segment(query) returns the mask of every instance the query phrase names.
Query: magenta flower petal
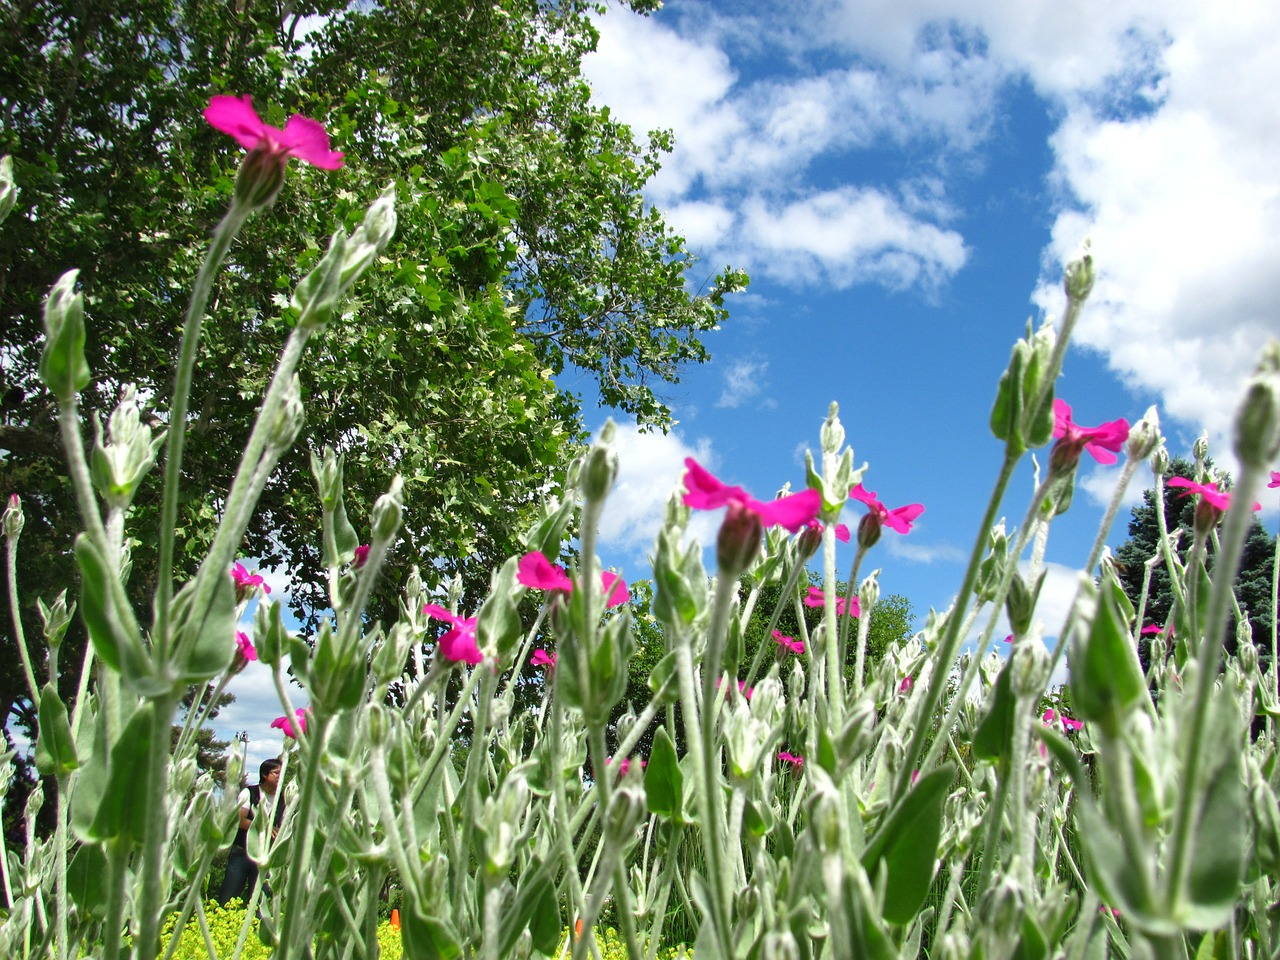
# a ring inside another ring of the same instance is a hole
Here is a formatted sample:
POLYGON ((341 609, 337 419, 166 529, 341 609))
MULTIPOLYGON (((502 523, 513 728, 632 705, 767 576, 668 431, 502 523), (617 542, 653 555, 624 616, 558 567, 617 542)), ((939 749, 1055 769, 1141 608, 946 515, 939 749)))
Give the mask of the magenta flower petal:
POLYGON ((878 500, 875 492, 867 491, 859 482, 849 492, 850 497, 868 506, 871 513, 875 514, 883 525, 901 534, 909 533, 913 523, 926 509, 920 504, 912 504, 891 510, 878 500))
POLYGON ((240 97, 228 95, 214 95, 204 113, 205 118, 214 128, 231 136, 247 150, 251 150, 267 137, 268 128, 259 117, 252 105, 251 97, 247 95, 240 97))
POLYGON ((792 533, 796 532, 816 518, 822 507, 821 493, 812 489, 806 490, 767 502, 758 501, 748 497, 742 503, 757 514, 766 527, 780 526, 792 533))
POLYGON ((475 632, 477 619, 458 617, 442 607, 434 604, 425 604, 422 613, 432 618, 451 624, 453 628, 445 633, 438 642, 441 654, 451 661, 472 664, 479 664, 483 658, 476 641, 475 632))
POLYGON ((251 661, 256 661, 258 657, 256 650, 252 642, 246 633, 242 631, 237 631, 236 636, 236 642, 239 650, 246 660, 251 661))
POLYGON ((799 768, 803 766, 804 760, 802 756, 785 751, 780 751, 777 755, 779 760, 790 764, 794 767, 799 768))
MULTIPOLYGON (((848 609, 850 615, 856 618, 860 616, 860 604, 857 596, 853 597, 851 605, 847 607, 845 598, 837 596, 836 601, 836 608, 837 616, 844 615, 848 609)), ((825 607, 825 595, 822 589, 811 586, 806 596, 802 601, 804 605, 812 607, 825 607)))
POLYGON ((541 552, 533 551, 523 555, 517 566, 517 581, 526 587, 547 591, 559 590, 569 594, 573 588, 573 582, 562 568, 551 563, 541 552))
POLYGON ((353 565, 355 569, 361 569, 366 563, 371 548, 368 544, 359 546, 355 549, 353 565))
POLYGON ((295 113, 287 122, 280 142, 284 145, 291 155, 318 168, 333 170, 343 167, 344 153, 330 150, 329 137, 322 124, 315 120, 295 113))
POLYGON ((556 666, 557 656, 556 652, 549 652, 544 649, 537 649, 532 655, 530 659, 530 663, 535 666, 545 666, 550 668, 556 666))
POLYGON ((849 543, 851 538, 850 531, 846 524, 840 523, 835 527, 835 535, 836 539, 844 543, 849 543))
POLYGON ((628 602, 631 599, 627 585, 621 577, 610 571, 603 571, 601 575, 602 589, 606 599, 606 607, 612 608, 628 602))
POLYGON ((804 642, 790 637, 784 635, 776 629, 772 631, 772 639, 781 646, 790 650, 798 654, 804 654, 804 642))
POLYGON ((1271 471, 1270 476, 1270 481, 1267 486, 1270 488, 1276 488, 1280 487, 1280 471, 1271 471))
POLYGON ((1229 509, 1231 497, 1229 493, 1220 491, 1216 485, 1197 483, 1182 477, 1174 476, 1167 481, 1167 486, 1187 490, 1181 496, 1186 497, 1197 493, 1212 506, 1224 512, 1229 509))
POLYGON ((1080 448, 1091 454, 1097 462, 1106 465, 1114 464, 1117 459, 1114 453, 1122 449, 1129 436, 1129 423, 1122 418, 1102 424, 1097 427, 1083 427, 1073 422, 1071 406, 1057 397, 1054 401, 1055 424, 1053 434, 1064 446, 1075 447, 1077 457, 1080 448))
POLYGON ((276 729, 280 729, 287 737, 296 739, 300 733, 305 733, 308 712, 308 708, 300 708, 295 710, 295 717, 281 716, 272 721, 269 726, 276 729))
POLYGON ((684 504, 694 509, 716 509, 725 505, 731 500, 745 500, 750 498, 741 487, 726 485, 691 458, 685 458, 686 472, 682 481, 687 491, 683 499, 684 504))

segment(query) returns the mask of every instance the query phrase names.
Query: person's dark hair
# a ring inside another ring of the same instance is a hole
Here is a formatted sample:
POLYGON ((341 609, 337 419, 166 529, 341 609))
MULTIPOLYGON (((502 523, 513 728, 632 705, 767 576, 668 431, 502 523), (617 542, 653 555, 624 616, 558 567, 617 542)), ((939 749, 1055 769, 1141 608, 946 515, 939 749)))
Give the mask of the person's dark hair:
POLYGON ((263 780, 273 771, 278 769, 282 766, 282 762, 278 759, 272 758, 264 761, 260 764, 259 771, 259 781, 263 780))

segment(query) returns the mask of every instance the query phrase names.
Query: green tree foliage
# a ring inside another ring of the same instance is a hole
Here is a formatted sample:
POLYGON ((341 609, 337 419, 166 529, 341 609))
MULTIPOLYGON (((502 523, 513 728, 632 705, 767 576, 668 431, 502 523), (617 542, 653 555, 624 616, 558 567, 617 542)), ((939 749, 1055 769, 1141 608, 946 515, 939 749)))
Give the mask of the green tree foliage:
MULTIPOLYGON (((1247 613, 1262 662, 1269 663, 1271 654, 1269 640, 1273 616, 1271 588, 1275 541, 1255 519, 1249 530, 1235 587, 1242 612, 1247 613)), ((1128 530, 1129 537, 1115 552, 1121 582, 1127 595, 1136 607, 1142 594, 1147 561, 1159 553, 1158 523, 1154 490, 1148 488, 1143 495, 1143 504, 1133 508, 1128 530)), ((1184 531, 1178 542, 1178 556, 1184 560, 1191 547, 1195 502, 1194 497, 1184 497, 1182 490, 1167 487, 1167 481, 1163 491, 1166 521, 1171 531, 1178 528, 1184 531)), ((1168 570, 1163 562, 1153 564, 1145 611, 1145 624, 1165 625, 1168 621, 1173 601, 1168 570)), ((1172 461, 1165 479, 1176 476, 1198 481, 1196 464, 1178 457, 1172 461)), ((1236 651, 1236 623, 1233 615, 1225 640, 1228 652, 1236 651)), ((1149 639, 1141 638, 1139 649, 1145 667, 1149 653, 1149 639)), ((1208 544, 1212 564, 1213 537, 1208 544)))
MULTIPOLYGON (((0 490, 21 492, 28 510, 21 584, 28 637, 39 635, 29 604, 73 580, 67 548, 79 523, 56 439, 53 402, 36 380, 42 298, 62 271, 78 267, 88 299, 89 359, 95 381, 82 398, 87 426, 111 408, 125 382, 166 410, 186 295, 213 226, 226 207, 242 150, 200 117, 214 93, 250 94, 266 122, 280 127, 293 111, 322 120, 347 162, 336 174, 294 165, 274 209, 253 219, 237 243, 210 305, 192 403, 177 562, 187 570, 207 546, 275 355, 292 321, 287 299, 294 283, 320 255, 336 223, 350 228, 387 182, 397 185, 400 225, 395 241, 306 360, 300 382, 310 421, 269 485, 243 551, 290 572, 299 615, 325 607, 318 567, 318 512, 307 457, 327 443, 345 450, 349 509, 356 524, 395 472, 406 476, 406 523, 374 613, 390 611, 409 564, 419 564, 430 586, 460 574, 469 604, 483 591, 491 565, 519 548, 513 536, 534 503, 554 486, 581 437, 579 400, 555 387, 555 375, 572 367, 591 373, 604 399, 658 427, 670 421, 656 388, 707 355, 700 336, 724 320, 724 296, 746 284, 741 272, 703 277, 684 243, 640 196, 670 138, 660 133, 645 143, 590 100, 579 64, 597 40, 583 0, 443 0, 433 3, 266 0, 101 0, 19 0, 0 9, 0 154, 12 154, 21 195, 0 236, 0 351, 6 376, 0 407, 0 490)), ((23 709, 15 656, 0 657, 1 709, 23 709)), ((134 546, 133 586, 141 596, 155 570, 152 540, 144 535, 134 546)), ((138 531, 158 522, 158 482, 136 499, 138 531)), ((68 638, 67 663, 84 639, 68 638)))

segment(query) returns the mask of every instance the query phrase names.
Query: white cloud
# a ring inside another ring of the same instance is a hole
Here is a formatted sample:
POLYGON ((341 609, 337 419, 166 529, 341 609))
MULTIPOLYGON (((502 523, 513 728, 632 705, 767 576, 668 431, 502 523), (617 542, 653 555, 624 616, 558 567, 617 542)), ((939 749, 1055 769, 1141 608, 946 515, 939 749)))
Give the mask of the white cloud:
MULTIPOLYGON (((221 739, 233 741, 227 752, 241 750, 241 744, 233 739, 241 730, 248 735, 246 774, 251 782, 257 782, 256 770, 262 760, 278 756, 284 748, 285 740, 281 731, 270 727, 271 721, 285 713, 276 691, 270 669, 259 663, 250 663, 245 670, 230 681, 226 691, 235 695, 236 700, 221 710, 217 718, 210 724, 221 739)), ((295 708, 305 708, 309 703, 309 698, 303 689, 290 681, 289 694, 295 708)))
MULTIPOLYGON (((1123 461, 1111 466, 1093 465, 1092 469, 1086 468, 1082 460, 1081 469, 1076 478, 1076 497, 1083 492, 1093 503, 1102 508, 1108 505, 1115 493, 1115 489, 1120 477, 1123 461)), ((1121 510, 1142 505, 1144 485, 1150 482, 1149 472, 1140 467, 1126 489, 1120 503, 1121 510)), ((1123 519, 1123 513, 1119 513, 1118 518, 1123 519)))
POLYGON ((885 536, 881 541, 887 548, 889 554, 896 559, 901 559, 911 562, 923 564, 963 562, 968 557, 964 550, 954 545, 944 543, 932 544, 924 543, 898 536, 885 536))
POLYGON ((736 408, 759 395, 763 388, 763 380, 768 368, 768 361, 739 360, 731 363, 723 372, 724 388, 716 403, 717 408, 736 408))
MULTIPOLYGON (((635 424, 619 423, 617 427, 615 446, 619 459, 619 470, 616 484, 605 507, 600 526, 600 555, 606 566, 623 566, 610 552, 620 552, 631 557, 638 568, 623 571, 628 577, 649 576, 649 570, 638 567, 652 548, 655 537, 663 523, 667 500, 680 486, 685 457, 692 457, 709 468, 715 464, 710 440, 704 438, 690 444, 677 433, 642 432, 635 424)), ((718 517, 696 512, 690 524, 690 535, 705 545, 713 543, 718 517)))

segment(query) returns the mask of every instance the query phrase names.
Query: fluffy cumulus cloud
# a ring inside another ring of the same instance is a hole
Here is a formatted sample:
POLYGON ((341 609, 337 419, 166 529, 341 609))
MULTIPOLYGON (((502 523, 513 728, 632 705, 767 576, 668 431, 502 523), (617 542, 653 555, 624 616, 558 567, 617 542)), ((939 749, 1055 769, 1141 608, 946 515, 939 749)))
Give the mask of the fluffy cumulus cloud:
POLYGON ((998 115, 999 95, 1013 83, 1029 83, 1059 121, 1052 138, 1052 239, 1044 254, 1046 279, 1032 298, 1051 313, 1062 306, 1056 280, 1061 265, 1088 236, 1101 269, 1095 296, 1078 329, 1076 343, 1100 353, 1124 384, 1158 397, 1163 413, 1220 437, 1228 430, 1241 381, 1268 336, 1275 336, 1274 304, 1280 299, 1280 99, 1267 94, 1280 86, 1280 6, 1268 0, 1243 0, 1227 10, 1194 0, 1123 0, 1087 7, 1048 0, 825 0, 803 7, 778 0, 731 0, 713 5, 674 1, 656 18, 609 15, 587 73, 604 101, 639 129, 673 128, 679 142, 651 194, 702 251, 790 285, 879 283, 893 289, 937 287, 961 270, 968 259, 962 219, 954 222, 948 172, 980 160, 998 115), (897 151, 901 176, 866 173, 875 158, 897 151))
POLYGON ((724 408, 737 408, 760 395, 764 387, 768 365, 766 361, 744 359, 731 362, 723 371, 724 387, 715 405, 724 408))
MULTIPOLYGON (((640 430, 634 423, 617 425, 615 445, 619 460, 617 481, 606 505, 600 528, 600 554, 605 566, 617 566, 628 578, 649 576, 645 560, 663 523, 667 501, 680 485, 685 457, 693 457, 710 468, 715 462, 710 442, 704 439, 691 443, 674 431, 667 434, 640 430)), ((694 513, 689 526, 689 535, 705 545, 713 544, 719 518, 703 513, 694 513)))

